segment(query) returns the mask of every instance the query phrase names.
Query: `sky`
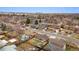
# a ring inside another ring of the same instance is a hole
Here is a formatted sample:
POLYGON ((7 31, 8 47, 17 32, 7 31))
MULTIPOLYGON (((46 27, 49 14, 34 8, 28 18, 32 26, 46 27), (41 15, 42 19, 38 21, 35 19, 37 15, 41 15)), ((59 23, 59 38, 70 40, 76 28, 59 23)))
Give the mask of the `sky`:
POLYGON ((20 12, 33 13, 79 13, 79 7, 0 7, 0 12, 20 12))

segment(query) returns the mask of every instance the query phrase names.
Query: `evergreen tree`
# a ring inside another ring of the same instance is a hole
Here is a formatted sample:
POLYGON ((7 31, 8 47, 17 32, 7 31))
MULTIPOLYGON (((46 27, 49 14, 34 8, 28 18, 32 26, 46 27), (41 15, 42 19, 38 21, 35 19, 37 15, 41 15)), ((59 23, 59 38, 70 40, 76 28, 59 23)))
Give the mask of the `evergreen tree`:
POLYGON ((28 18, 27 17, 26 24, 30 24, 30 19, 28 18))
POLYGON ((6 29, 6 24, 1 23, 3 24, 1 24, 2 31, 5 31, 6 29))
POLYGON ((36 26, 38 24, 38 20, 36 20, 35 23, 36 26))
POLYGON ((41 16, 40 15, 36 18, 41 19, 41 16))
POLYGON ((41 23, 42 22, 40 18, 39 23, 41 23))

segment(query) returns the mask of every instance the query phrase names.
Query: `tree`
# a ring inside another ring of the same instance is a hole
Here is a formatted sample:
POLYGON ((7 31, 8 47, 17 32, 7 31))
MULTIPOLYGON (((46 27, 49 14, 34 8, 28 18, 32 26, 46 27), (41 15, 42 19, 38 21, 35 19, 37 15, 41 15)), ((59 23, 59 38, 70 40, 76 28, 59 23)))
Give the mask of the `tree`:
POLYGON ((79 17, 77 17, 75 18, 79 20, 79 17))
POLYGON ((42 22, 40 18, 39 23, 41 23, 42 22))
POLYGON ((30 19, 28 18, 27 17, 26 24, 30 24, 30 19))
POLYGON ((6 29, 6 24, 1 23, 3 24, 1 24, 2 31, 5 31, 6 29))
POLYGON ((36 20, 35 23, 36 26, 38 24, 38 20, 36 20))
POLYGON ((41 19, 41 15, 40 15, 36 18, 41 19))

